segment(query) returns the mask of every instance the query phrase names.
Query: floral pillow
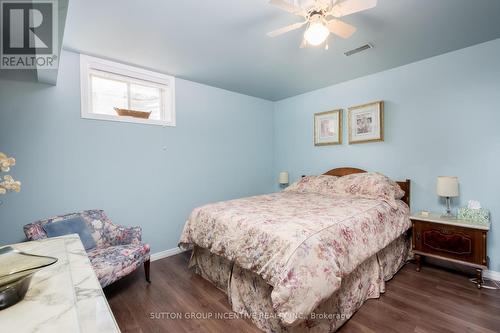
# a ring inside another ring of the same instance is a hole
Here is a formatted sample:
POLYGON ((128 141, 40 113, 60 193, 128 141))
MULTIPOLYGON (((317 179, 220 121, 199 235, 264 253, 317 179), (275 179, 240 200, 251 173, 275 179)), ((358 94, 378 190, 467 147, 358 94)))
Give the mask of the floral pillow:
POLYGON ((321 193, 325 194, 332 193, 334 186, 335 181, 340 178, 335 176, 320 175, 318 176, 307 176, 303 177, 298 181, 292 184, 283 191, 287 192, 310 193, 321 193))
POLYGON ((393 203, 395 199, 401 199, 404 195, 404 191, 399 186, 399 185, 388 177, 379 173, 370 172, 366 173, 353 174, 341 177, 336 181, 333 190, 334 193, 338 195, 346 195, 360 197, 386 200, 390 203, 393 203))

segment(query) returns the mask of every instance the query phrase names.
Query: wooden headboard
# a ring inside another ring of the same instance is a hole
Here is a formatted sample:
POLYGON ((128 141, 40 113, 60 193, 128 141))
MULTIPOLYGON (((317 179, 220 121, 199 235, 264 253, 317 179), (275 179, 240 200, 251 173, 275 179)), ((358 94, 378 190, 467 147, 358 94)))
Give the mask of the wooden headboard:
MULTIPOLYGON (((347 175, 359 173, 365 173, 366 171, 361 169, 348 167, 345 167, 341 168, 337 168, 327 171, 324 175, 336 176, 341 177, 347 175)), ((405 193, 405 194, 401 200, 407 204, 409 207, 410 205, 410 197, 411 181, 407 178, 406 181, 397 181, 397 182, 400 187, 405 193)))

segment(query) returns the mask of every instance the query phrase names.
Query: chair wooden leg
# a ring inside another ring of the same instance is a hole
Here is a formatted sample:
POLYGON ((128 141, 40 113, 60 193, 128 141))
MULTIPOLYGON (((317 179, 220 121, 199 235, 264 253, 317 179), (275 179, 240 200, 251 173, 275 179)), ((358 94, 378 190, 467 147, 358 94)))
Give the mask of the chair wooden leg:
POLYGON ((145 272, 146 280, 148 283, 151 283, 150 276, 150 260, 148 260, 144 262, 144 268, 145 272))

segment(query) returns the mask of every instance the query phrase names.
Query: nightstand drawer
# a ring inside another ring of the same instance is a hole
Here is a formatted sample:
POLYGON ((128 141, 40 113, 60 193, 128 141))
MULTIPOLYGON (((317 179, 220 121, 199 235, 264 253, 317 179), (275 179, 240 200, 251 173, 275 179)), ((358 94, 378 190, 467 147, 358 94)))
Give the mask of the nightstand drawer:
POLYGON ((426 222, 426 221, 413 220, 413 249, 418 251, 480 265, 486 265, 486 232, 481 230, 442 224, 426 222))

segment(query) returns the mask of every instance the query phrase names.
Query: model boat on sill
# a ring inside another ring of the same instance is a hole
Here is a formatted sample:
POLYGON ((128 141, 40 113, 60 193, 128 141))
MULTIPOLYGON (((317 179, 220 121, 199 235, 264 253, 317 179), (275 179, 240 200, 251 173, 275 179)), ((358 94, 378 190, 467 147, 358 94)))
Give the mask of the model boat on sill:
POLYGON ((31 280, 34 274, 43 268, 52 265, 57 262, 57 258, 35 255, 26 253, 16 250, 9 246, 0 248, 0 311, 22 300, 29 288, 31 280))

